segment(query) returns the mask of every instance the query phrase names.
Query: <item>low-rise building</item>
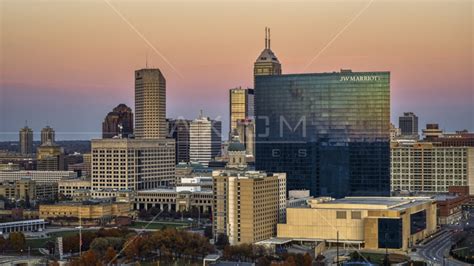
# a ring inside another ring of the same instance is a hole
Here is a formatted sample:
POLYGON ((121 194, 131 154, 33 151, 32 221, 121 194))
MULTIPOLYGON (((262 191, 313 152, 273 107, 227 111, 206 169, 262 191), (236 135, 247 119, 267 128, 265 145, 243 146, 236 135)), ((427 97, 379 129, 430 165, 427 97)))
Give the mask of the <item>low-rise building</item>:
POLYGON ((453 224, 459 222, 463 217, 463 206, 469 202, 469 195, 463 195, 449 194, 447 195, 438 195, 433 198, 436 200, 437 206, 437 214, 438 224, 442 225, 449 224, 453 224))
POLYGON ((91 180, 89 179, 64 179, 66 180, 62 180, 58 181, 58 194, 62 196, 72 198, 76 190, 84 190, 82 189, 90 190, 91 188, 91 180))
POLYGON ((55 199, 57 195, 57 184, 53 182, 54 183, 37 182, 28 177, 24 177, 19 180, 11 181, 4 181, 0 183, 0 195, 11 200, 22 200, 31 202, 44 200, 55 199))
POLYGON ((21 170, 19 171, 0 171, 0 181, 14 181, 22 179, 24 177, 31 177, 32 180, 41 183, 57 183, 59 180, 77 178, 77 173, 70 171, 31 171, 21 170))
POLYGON ((66 202, 54 204, 41 204, 39 207, 39 213, 40 219, 44 219, 52 223, 60 223, 66 221, 72 224, 77 224, 80 218, 83 224, 107 224, 117 217, 122 216, 127 216, 131 215, 130 204, 128 203, 105 201, 87 201, 85 202, 66 202))
POLYGON ((372 249, 408 250, 408 248, 435 232, 437 226, 436 215, 436 202, 431 198, 374 197, 349 197, 341 199, 321 198, 312 199, 309 207, 302 207, 288 208, 286 223, 278 225, 278 238, 317 243, 323 242, 329 245, 339 243, 372 249))
POLYGON ((37 219, 33 220, 29 220, 15 221, 10 222, 0 223, 0 233, 3 234, 7 234, 13 232, 23 232, 42 231, 45 227, 45 221, 42 219, 37 219))
POLYGON ((202 189, 199 187, 183 187, 165 188, 161 188, 149 190, 141 190, 136 192, 134 203, 134 210, 157 208, 161 210, 176 211, 187 211, 194 207, 198 208, 199 212, 211 214, 212 213, 213 199, 213 192, 209 189, 202 189))

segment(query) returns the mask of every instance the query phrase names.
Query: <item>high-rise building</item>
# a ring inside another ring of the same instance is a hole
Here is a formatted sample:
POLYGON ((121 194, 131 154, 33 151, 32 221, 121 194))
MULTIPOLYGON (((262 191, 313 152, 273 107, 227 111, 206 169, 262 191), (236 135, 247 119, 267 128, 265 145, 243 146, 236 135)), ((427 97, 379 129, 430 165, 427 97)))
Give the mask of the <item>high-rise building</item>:
POLYGON ((399 127, 403 136, 418 136, 418 117, 412 112, 406 112, 403 114, 404 115, 399 117, 399 127))
POLYGON ((401 142, 391 144, 391 190, 395 192, 441 193, 447 193, 450 186, 468 186, 470 194, 474 196, 474 147, 458 146, 436 146, 429 142, 415 142, 410 141, 405 143, 401 142))
POLYGON ((37 170, 42 171, 61 171, 66 170, 67 166, 65 166, 64 149, 58 145, 48 141, 38 147, 36 155, 37 159, 37 170))
POLYGON ((176 151, 176 163, 185 162, 190 162, 190 128, 191 120, 181 119, 167 119, 168 127, 168 137, 175 139, 176 151))
POLYGON ((439 130, 439 125, 434 123, 430 123, 432 124, 426 124, 426 128, 422 130, 423 134, 424 140, 430 140, 439 138, 443 136, 443 132, 440 128, 439 130))
POLYGON ((113 109, 111 113, 110 111, 105 118, 102 124, 102 138, 112 138, 117 136, 121 137, 126 138, 133 133, 133 116, 132 109, 126 105, 122 103, 113 109))
POLYGON ((390 189, 390 72, 353 72, 349 70, 340 70, 342 72, 269 76, 257 76, 255 91, 256 121, 256 169, 271 172, 287 172, 287 186, 288 190, 309 189, 313 196, 330 196, 338 198, 351 195, 356 196, 389 196, 390 189))
POLYGON ((54 143, 55 141, 55 133, 54 129, 49 126, 47 126, 41 130, 41 145, 47 143, 47 142, 54 143))
POLYGON ((159 69, 141 69, 136 71, 135 72, 135 137, 138 139, 161 139, 166 138, 167 133, 166 118, 166 82, 165 78, 159 69))
POLYGON ((175 165, 174 140, 170 139, 96 139, 91 142, 92 150, 92 163, 91 186, 93 190, 111 189, 120 190, 128 190, 149 189, 167 185, 170 181, 174 182, 175 165))
POLYGON ((208 117, 203 116, 202 113, 199 117, 191 122, 190 127, 190 161, 200 163, 206 166, 220 153, 221 147, 221 121, 212 120, 208 117))
POLYGON ((24 155, 32 154, 33 152, 33 130, 27 126, 23 127, 25 128, 20 129, 19 134, 20 153, 24 155))
POLYGON ((214 192, 213 225, 214 232, 216 239, 221 233, 227 236, 231 245, 234 245, 246 243, 250 244, 276 236, 276 227, 278 222, 284 222, 286 203, 286 178, 284 173, 270 173, 251 171, 222 170, 213 172, 214 192))
POLYGON ((230 139, 235 130, 237 126, 237 121, 244 120, 249 118, 253 118, 254 114, 254 90, 249 88, 245 89, 240 88, 229 89, 229 112, 230 116, 229 119, 230 139))
POLYGON ((278 59, 271 49, 270 42, 270 29, 265 28, 265 49, 261 53, 257 59, 254 64, 254 80, 257 76, 276 75, 281 75, 282 73, 281 65, 278 59))
POLYGON ((249 156, 254 157, 255 155, 255 124, 254 120, 248 119, 244 119, 242 120, 238 120, 237 123, 235 131, 237 136, 239 137, 240 142, 244 144, 246 151, 246 155, 249 156))

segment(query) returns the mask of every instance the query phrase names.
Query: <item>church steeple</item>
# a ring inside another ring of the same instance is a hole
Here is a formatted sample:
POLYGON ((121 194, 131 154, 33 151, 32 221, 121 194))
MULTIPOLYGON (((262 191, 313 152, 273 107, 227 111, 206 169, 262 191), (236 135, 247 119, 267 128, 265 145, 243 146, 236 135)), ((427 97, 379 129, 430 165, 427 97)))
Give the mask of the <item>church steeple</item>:
POLYGON ((267 75, 281 75, 281 65, 278 59, 271 49, 270 28, 265 27, 265 49, 261 53, 254 64, 254 77, 258 76, 267 75))

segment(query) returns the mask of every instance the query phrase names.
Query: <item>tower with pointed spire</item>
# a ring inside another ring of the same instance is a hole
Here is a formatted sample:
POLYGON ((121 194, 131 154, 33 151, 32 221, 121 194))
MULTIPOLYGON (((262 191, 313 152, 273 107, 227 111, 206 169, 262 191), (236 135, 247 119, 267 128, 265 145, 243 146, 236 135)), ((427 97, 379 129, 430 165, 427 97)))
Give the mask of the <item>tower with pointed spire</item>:
POLYGON ((271 49, 270 42, 270 29, 266 27, 265 30, 265 49, 261 53, 257 59, 254 64, 254 81, 256 76, 271 75, 281 75, 282 71, 281 69, 281 65, 278 59, 271 49))

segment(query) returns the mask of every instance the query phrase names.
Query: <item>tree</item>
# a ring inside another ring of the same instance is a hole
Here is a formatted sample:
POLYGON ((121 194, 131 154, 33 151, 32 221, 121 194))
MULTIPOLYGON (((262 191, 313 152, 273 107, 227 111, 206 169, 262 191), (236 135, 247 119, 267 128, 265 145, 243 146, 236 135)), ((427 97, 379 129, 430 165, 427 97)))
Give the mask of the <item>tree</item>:
POLYGON ((303 257, 303 265, 306 266, 311 266, 312 264, 313 259, 309 253, 305 253, 303 257))
POLYGON ((296 262, 294 257, 293 255, 289 255, 287 259, 286 258, 285 263, 289 266, 296 266, 296 262))
POLYGON ((204 230, 204 236, 209 239, 212 239, 213 237, 213 235, 212 226, 206 226, 204 230))
POLYGON ((229 243, 227 235, 223 234, 219 234, 217 238, 217 240, 215 244, 217 248, 222 249, 226 246, 230 244, 229 243))
POLYGON ((81 257, 81 263, 83 263, 85 265, 96 265, 100 264, 99 260, 98 260, 97 256, 94 251, 90 250, 89 250, 85 252, 84 252, 81 257))
POLYGON ((108 247, 106 251, 103 259, 106 264, 112 263, 110 264, 116 264, 117 262, 116 255, 117 255, 116 251, 112 247, 108 247))
POLYGON ((4 235, 0 235, 0 251, 3 251, 7 249, 7 244, 8 244, 7 240, 2 236, 4 235))
POLYGON ((21 232, 13 232, 11 233, 10 233, 8 241, 10 245, 14 250, 19 251, 23 250, 26 246, 26 242, 24 234, 21 232))
POLYGON ((98 254, 102 254, 106 251, 109 246, 109 242, 105 238, 97 237, 99 238, 95 238, 90 245, 90 249, 94 251, 98 254))

